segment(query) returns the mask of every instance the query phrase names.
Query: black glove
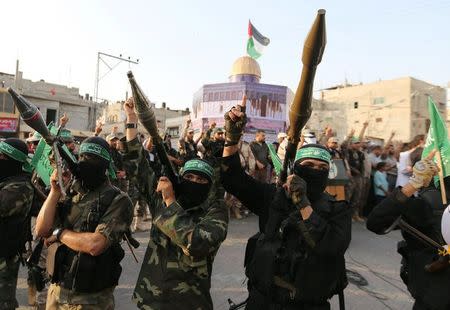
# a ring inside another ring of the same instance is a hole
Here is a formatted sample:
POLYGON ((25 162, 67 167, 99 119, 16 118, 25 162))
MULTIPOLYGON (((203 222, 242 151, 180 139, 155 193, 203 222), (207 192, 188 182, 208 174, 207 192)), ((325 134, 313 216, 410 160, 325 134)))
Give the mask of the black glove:
POLYGON ((307 196, 307 184, 302 178, 297 175, 294 174, 291 180, 290 179, 289 188, 290 196, 294 204, 298 209, 302 209, 306 207, 311 205, 311 204, 307 196))
POLYGON ((225 146, 237 145, 241 137, 247 121, 247 118, 245 112, 245 108, 239 105, 236 107, 234 107, 229 111, 224 114, 225 124, 224 128, 226 132, 226 141, 225 146), (238 109, 241 115, 238 118, 238 115, 234 121, 230 116, 230 112, 232 113, 233 109, 238 109))

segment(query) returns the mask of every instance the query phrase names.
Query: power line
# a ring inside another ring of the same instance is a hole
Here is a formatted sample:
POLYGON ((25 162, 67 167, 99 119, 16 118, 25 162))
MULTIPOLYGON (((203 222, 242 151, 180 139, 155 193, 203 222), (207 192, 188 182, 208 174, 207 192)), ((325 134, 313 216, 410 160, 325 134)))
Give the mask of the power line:
POLYGON ((129 64, 129 68, 131 64, 137 64, 139 63, 139 59, 134 60, 130 56, 127 58, 122 57, 122 53, 118 56, 116 56, 101 52, 97 52, 97 59, 96 76, 95 80, 94 101, 96 102, 99 100, 98 95, 99 83, 101 79, 102 79, 118 66, 119 64, 123 62, 127 62, 129 64), (100 78, 100 62, 102 62, 108 69, 100 78), (117 60, 116 64, 111 65, 108 61, 109 60, 117 60))

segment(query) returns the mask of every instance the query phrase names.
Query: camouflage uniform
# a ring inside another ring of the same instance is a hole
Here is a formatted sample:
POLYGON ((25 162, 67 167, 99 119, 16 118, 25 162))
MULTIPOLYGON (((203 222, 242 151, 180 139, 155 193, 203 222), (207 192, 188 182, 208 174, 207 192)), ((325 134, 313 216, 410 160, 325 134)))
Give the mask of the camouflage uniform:
MULTIPOLYGON (((106 237, 108 244, 108 248, 106 251, 113 246, 117 246, 131 223, 132 217, 132 208, 130 200, 126 194, 117 190, 107 181, 96 190, 86 192, 80 187, 78 182, 74 182, 71 188, 74 195, 71 199, 72 205, 65 214, 62 210, 62 206, 58 207, 58 213, 55 219, 55 227, 66 228, 76 232, 85 232, 85 226, 92 204, 98 205, 108 191, 114 190, 116 193, 112 201, 107 207, 103 214, 101 214, 97 225, 94 231, 100 233, 106 237)), ((114 287, 107 288, 94 293, 82 293, 64 288, 58 283, 53 283, 49 289, 47 301, 47 309, 114 309, 114 299, 113 295, 114 287)))
POLYGON ((148 310, 153 309, 163 310, 168 309, 213 309, 212 300, 209 292, 212 267, 213 260, 221 243, 226 237, 228 221, 228 212, 222 198, 208 199, 199 206, 184 210, 177 201, 166 207, 163 202, 161 196, 154 191, 157 181, 155 174, 146 163, 139 150, 141 146, 136 139, 128 142, 128 151, 138 154, 139 167, 147 169, 147 190, 152 216, 152 225, 149 242, 133 295, 133 300, 139 308, 148 310), (191 238, 187 237, 192 234, 191 238))
MULTIPOLYGON (((142 188, 141 184, 145 183, 144 175, 142 175, 137 172, 138 168, 137 161, 133 160, 133 156, 126 152, 122 157, 123 161, 123 166, 126 172, 129 183, 128 190, 128 194, 132 202, 133 206, 136 210, 136 216, 141 218, 145 216, 146 212, 147 205, 145 197, 142 193, 146 190, 142 188), (136 203, 139 205, 136 207, 136 203)), ((147 151, 142 150, 144 155, 147 151)))
MULTIPOLYGON (((34 191, 30 181, 30 176, 22 175, 11 177, 2 180, 0 184, 0 225, 3 227, 12 221, 16 222, 21 219, 24 221, 28 217, 33 197, 34 191)), ((0 255, 0 309, 15 309, 18 305, 16 298, 16 289, 19 265, 19 259, 18 252, 11 255, 9 254, 0 255)), ((9 234, 2 231, 0 238, 2 242, 2 246, 5 246, 4 239, 6 242, 14 239, 19 240, 23 240, 21 236, 17 236, 16 233, 9 234)), ((17 233, 24 233, 23 231, 17 233)))

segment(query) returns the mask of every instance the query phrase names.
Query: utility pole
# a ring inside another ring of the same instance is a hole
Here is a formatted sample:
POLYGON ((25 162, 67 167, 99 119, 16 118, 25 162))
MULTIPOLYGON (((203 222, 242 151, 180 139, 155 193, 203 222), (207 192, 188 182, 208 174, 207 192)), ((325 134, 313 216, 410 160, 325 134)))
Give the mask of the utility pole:
POLYGON ((122 53, 118 56, 116 56, 108 54, 102 52, 98 52, 97 57, 96 76, 95 80, 94 101, 98 103, 98 95, 99 83, 101 79, 102 79, 108 74, 122 62, 126 62, 134 64, 138 64, 139 63, 139 59, 134 60, 130 57, 126 58, 122 57, 122 53), (100 76, 100 61, 108 68, 107 72, 100 76), (119 60, 114 64, 112 65, 107 62, 107 60, 119 60))

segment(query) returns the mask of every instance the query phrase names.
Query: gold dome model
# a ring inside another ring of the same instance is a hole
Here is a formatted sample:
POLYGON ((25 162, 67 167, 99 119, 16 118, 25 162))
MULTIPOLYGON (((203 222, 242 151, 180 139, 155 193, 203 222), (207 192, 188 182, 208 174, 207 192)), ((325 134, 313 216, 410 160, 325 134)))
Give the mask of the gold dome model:
POLYGON ((243 56, 239 58, 233 63, 233 64, 230 77, 240 75, 251 75, 256 76, 259 80, 261 77, 261 72, 260 67, 257 61, 252 58, 248 56, 243 56))

